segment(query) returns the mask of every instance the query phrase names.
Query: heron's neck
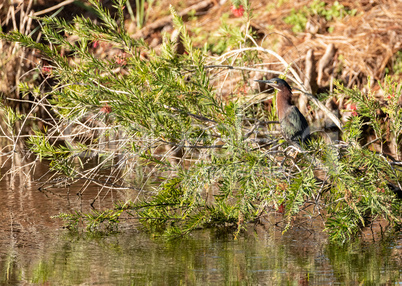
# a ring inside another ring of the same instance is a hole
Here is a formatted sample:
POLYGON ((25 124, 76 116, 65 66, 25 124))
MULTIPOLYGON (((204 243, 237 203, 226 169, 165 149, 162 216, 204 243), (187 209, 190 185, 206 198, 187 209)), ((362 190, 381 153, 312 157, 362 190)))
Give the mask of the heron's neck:
POLYGON ((287 111, 292 105, 291 102, 291 92, 287 92, 279 91, 277 94, 276 98, 276 102, 279 122, 280 121, 284 118, 287 111))

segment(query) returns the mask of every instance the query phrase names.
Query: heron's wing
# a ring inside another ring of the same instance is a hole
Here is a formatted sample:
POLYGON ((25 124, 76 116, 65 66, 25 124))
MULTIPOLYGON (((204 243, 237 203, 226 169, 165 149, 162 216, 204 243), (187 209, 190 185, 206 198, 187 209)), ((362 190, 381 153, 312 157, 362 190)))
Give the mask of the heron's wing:
POLYGON ((301 143, 307 143, 310 139, 310 130, 306 119, 296 106, 291 106, 287 111, 281 123, 281 128, 284 135, 286 139, 298 144, 301 143))

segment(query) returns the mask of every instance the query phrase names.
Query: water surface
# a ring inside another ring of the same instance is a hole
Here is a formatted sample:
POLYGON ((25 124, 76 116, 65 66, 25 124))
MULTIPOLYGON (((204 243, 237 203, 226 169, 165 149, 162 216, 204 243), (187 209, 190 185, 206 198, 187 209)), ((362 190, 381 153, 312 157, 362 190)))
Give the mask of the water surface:
MULTIPOLYGON (((77 210, 90 211, 93 198, 99 191, 95 186, 87 188, 81 196, 75 195, 82 189, 79 184, 69 188, 69 192, 64 188, 57 188, 50 191, 38 191, 38 184, 26 181, 21 175, 13 178, 6 177, 0 184, 0 285, 159 285, 363 285, 389 285, 402 284, 402 236, 396 237, 391 241, 357 243, 341 246, 329 245, 323 233, 309 231, 302 227, 293 229, 283 235, 270 224, 262 226, 251 226, 249 231, 235 239, 233 235, 213 230, 197 231, 187 238, 170 241, 154 238, 138 229, 138 224, 133 221, 124 221, 120 234, 104 235, 93 233, 73 233, 63 228, 60 220, 50 218, 60 212, 71 212, 77 210)), ((117 192, 102 195, 93 205, 97 210, 108 207, 121 198, 117 192)))

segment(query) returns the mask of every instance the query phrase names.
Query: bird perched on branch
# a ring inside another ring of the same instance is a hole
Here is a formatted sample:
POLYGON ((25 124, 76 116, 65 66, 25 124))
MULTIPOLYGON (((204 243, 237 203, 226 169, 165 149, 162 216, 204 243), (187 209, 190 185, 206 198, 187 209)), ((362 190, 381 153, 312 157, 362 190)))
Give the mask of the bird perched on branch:
POLYGON ((269 80, 254 80, 257 82, 265 83, 269 85, 278 90, 276 98, 276 103, 277 113, 279 120, 282 132, 286 140, 287 140, 292 144, 300 148, 300 145, 304 145, 309 144, 310 138, 310 131, 309 126, 306 119, 296 106, 292 104, 291 100, 292 94, 292 89, 286 81, 282 79, 278 78, 274 78, 269 80))

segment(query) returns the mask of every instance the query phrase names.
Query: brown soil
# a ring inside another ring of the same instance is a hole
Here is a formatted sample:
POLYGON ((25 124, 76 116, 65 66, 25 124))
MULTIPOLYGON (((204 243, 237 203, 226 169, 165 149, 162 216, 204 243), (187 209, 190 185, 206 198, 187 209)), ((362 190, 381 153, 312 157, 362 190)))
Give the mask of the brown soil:
MULTIPOLYGON (((356 9, 356 15, 327 21, 324 17, 313 16, 309 18, 305 31, 298 33, 291 32, 292 25, 284 23, 284 19, 294 9, 310 6, 315 1, 282 1, 283 5, 266 1, 250 1, 253 12, 252 26, 258 33, 261 45, 277 52, 289 62, 293 62, 300 70, 301 77, 305 76, 306 55, 309 50, 314 51, 315 69, 318 74, 318 87, 328 87, 333 77, 341 80, 350 87, 354 85, 363 86, 369 76, 372 82, 383 79, 386 72, 400 79, 401 74, 395 74, 395 64, 398 59, 398 51, 402 51, 402 3, 398 1, 338 1, 349 10, 356 9), (334 44, 334 52, 320 67, 320 62, 330 44, 334 44)), ((172 4, 185 20, 190 32, 200 27, 205 39, 217 34, 224 14, 229 14, 228 24, 240 24, 243 20, 234 16, 230 10, 231 2, 214 0, 191 0, 184 5, 182 1, 156 1, 150 6, 145 2, 148 14, 147 22, 143 29, 137 29, 136 24, 131 19, 127 8, 126 11, 126 26, 134 37, 144 37, 155 48, 161 44, 161 31, 172 31, 172 26, 169 15, 169 5, 172 4)), ((0 4, 0 15, 2 30, 6 33, 16 29, 28 34, 38 25, 26 15, 50 16, 57 11, 56 4, 64 8, 56 16, 70 20, 76 15, 82 15, 96 19, 88 3, 75 2, 65 5, 66 1, 55 0, 51 1, 20 0, 11 5, 9 1, 0 4)), ((8 94, 17 91, 16 85, 20 80, 25 81, 29 76, 20 77, 24 73, 42 62, 38 54, 22 52, 23 60, 15 56, 15 47, 2 41, 2 53, 0 59, 1 71, 0 91, 8 94)), ((102 0, 104 5, 113 11, 111 1, 102 0)), ((326 0, 327 6, 333 5, 335 1, 326 0)), ((205 40, 194 44, 204 46, 205 40)), ((132 0, 131 6, 135 13, 135 4, 132 0)))

